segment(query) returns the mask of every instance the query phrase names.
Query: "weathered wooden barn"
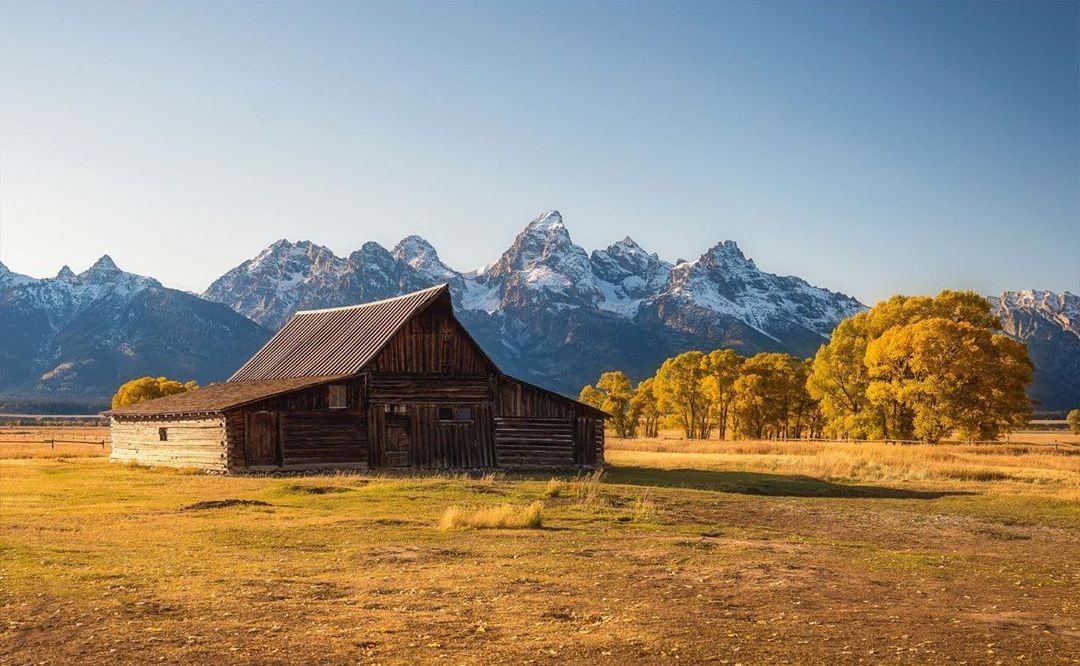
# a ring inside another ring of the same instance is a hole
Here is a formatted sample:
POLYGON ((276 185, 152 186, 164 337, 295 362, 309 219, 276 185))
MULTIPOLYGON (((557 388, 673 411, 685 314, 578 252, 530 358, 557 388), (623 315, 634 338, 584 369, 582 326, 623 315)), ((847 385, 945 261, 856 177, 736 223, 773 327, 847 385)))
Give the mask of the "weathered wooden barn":
POLYGON ((104 413, 111 418, 112 460, 227 471, 297 469, 325 467, 443 469, 593 467, 603 462, 605 412, 503 374, 455 318, 448 287, 444 285, 387 300, 355 306, 299 312, 226 382, 104 413))

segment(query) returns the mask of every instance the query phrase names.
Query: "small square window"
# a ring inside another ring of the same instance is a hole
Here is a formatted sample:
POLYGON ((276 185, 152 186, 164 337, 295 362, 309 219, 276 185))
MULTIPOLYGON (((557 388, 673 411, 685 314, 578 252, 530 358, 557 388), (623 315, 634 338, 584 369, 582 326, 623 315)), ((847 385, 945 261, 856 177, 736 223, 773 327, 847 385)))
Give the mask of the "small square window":
POLYGON ((346 386, 342 384, 333 384, 328 387, 328 407, 331 409, 345 409, 347 406, 347 393, 346 386))
POLYGON ((438 417, 439 421, 448 422, 472 422, 472 409, 469 407, 438 407, 438 417))
POLYGON ((389 414, 407 414, 407 409, 405 405, 391 404, 385 404, 384 407, 384 413, 389 414))
POLYGON ((159 437, 159 441, 167 441, 168 437, 167 432, 167 428, 161 426, 158 430, 159 437))

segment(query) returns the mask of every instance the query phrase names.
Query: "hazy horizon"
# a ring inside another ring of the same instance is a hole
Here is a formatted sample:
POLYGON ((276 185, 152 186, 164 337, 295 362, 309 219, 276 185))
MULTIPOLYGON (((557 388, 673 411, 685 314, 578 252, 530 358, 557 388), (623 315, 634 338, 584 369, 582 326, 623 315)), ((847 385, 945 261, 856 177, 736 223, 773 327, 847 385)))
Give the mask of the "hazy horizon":
POLYGON ((575 242, 590 251, 629 236, 667 260, 694 259, 718 241, 734 240, 760 268, 857 297, 868 305, 893 293, 934 293, 946 287, 990 293, 1027 288, 1080 292, 1080 14, 1077 3, 767 4, 633 3, 231 4, 44 2, 0 5, 0 206, 0 261, 16 272, 47 278, 66 264, 78 273, 107 253, 125 270, 155 277, 167 286, 200 293, 216 278, 280 238, 311 240, 345 256, 369 239, 390 248, 405 235, 423 235, 455 270, 471 270, 497 258, 529 220, 547 209, 559 209, 575 242))

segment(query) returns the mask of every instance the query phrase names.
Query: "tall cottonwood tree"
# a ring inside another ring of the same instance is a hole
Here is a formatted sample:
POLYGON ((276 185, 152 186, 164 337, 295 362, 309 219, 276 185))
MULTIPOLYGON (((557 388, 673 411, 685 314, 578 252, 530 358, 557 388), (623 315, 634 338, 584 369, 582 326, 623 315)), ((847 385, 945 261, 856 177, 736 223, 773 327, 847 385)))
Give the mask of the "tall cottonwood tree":
POLYGON ((734 410, 738 417, 738 434, 755 439, 766 437, 795 437, 794 430, 798 428, 809 401, 805 386, 806 377, 803 362, 794 356, 780 353, 761 353, 748 359, 742 364, 735 386, 734 410))
POLYGON ((828 344, 821 347, 814 359, 807 384, 811 397, 819 401, 826 429, 834 435, 858 438, 934 438, 947 423, 985 433, 1006 428, 1024 418, 1030 408, 1022 387, 1026 384, 1024 368, 1030 365, 1024 346, 994 334, 1000 326, 987 301, 973 292, 945 291, 932 298, 895 296, 838 324, 828 344), (988 381, 1001 384, 991 404, 1005 413, 993 420, 981 409, 979 416, 964 416, 948 410, 960 409, 961 395, 976 396, 983 389, 970 382, 953 386, 959 393, 946 400, 930 391, 934 381, 948 381, 945 377, 973 379, 974 375, 961 370, 978 365, 988 381), (943 356, 935 355, 925 327, 902 332, 906 328, 934 319, 962 326, 930 328, 935 332, 962 338, 979 345, 980 354, 960 353, 950 371, 943 356), (936 369, 921 366, 919 380, 910 363, 916 353, 924 362, 939 364, 936 369), (886 342, 876 342, 888 333, 886 342))
POLYGON ((702 358, 703 377, 702 388, 710 404, 700 430, 702 438, 708 438, 709 429, 703 426, 715 425, 720 440, 726 439, 731 416, 731 407, 735 397, 735 383, 739 376, 740 369, 745 359, 730 349, 713 350, 702 358))
POLYGON ((631 399, 631 415, 634 423, 640 426, 643 437, 658 437, 659 423, 662 415, 654 388, 654 378, 648 378, 638 384, 631 399))
POLYGON ((634 396, 629 377, 621 371, 613 371, 603 373, 595 386, 585 386, 578 397, 581 401, 609 413, 611 417, 609 423, 619 438, 632 438, 635 433, 635 422, 631 413, 631 401, 634 396))
POLYGON ((709 407, 708 397, 703 389, 702 380, 705 376, 703 365, 704 354, 699 351, 690 351, 665 360, 655 376, 653 387, 661 410, 672 415, 688 439, 698 439, 704 411, 708 411, 709 407))

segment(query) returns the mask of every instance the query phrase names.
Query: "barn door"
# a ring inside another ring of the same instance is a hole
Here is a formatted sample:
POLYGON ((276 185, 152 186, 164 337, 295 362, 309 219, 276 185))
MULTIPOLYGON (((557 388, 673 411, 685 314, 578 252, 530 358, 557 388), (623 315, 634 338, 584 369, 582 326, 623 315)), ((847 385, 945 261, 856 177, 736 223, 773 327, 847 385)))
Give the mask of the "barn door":
POLYGON ((596 465, 596 444, 597 422, 595 418, 585 417, 579 417, 575 420, 574 437, 574 462, 578 465, 596 465))
POLYGON ((385 414, 384 431, 382 441, 382 454, 381 459, 384 467, 409 467, 411 463, 411 435, 410 420, 408 414, 385 414))
POLYGON ((277 465, 278 439, 278 416, 276 412, 264 411, 248 413, 248 420, 246 450, 246 461, 248 466, 277 465))

